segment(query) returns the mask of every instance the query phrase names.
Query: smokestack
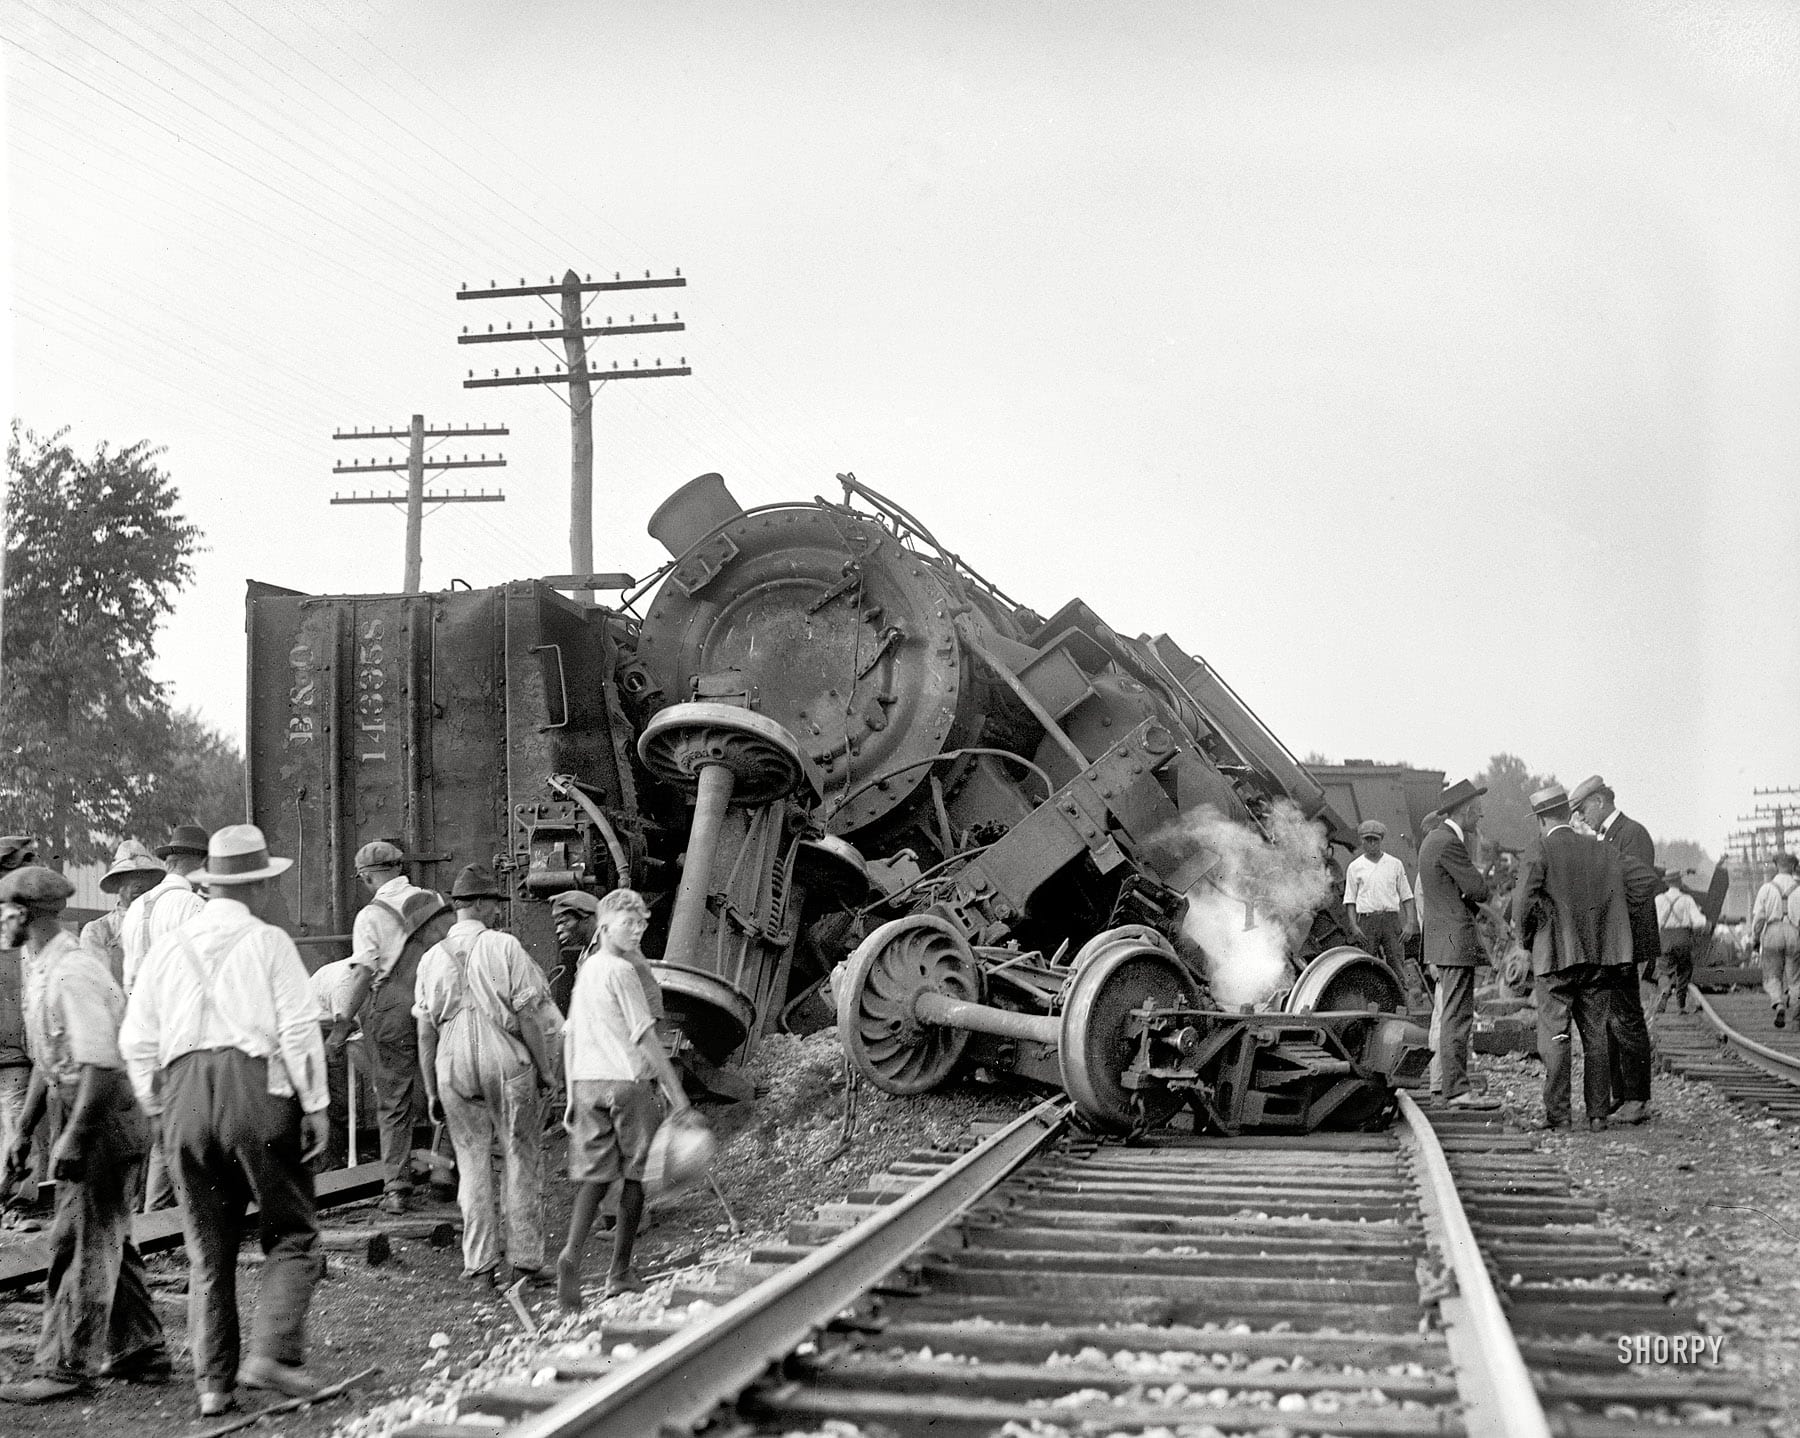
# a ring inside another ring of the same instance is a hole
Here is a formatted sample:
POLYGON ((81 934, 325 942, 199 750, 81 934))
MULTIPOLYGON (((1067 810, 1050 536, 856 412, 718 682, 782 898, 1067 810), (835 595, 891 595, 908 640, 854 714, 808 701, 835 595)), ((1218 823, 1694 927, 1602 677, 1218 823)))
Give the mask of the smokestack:
POLYGON ((680 487, 659 506, 648 521, 647 530, 673 557, 678 558, 713 530, 742 514, 744 509, 733 497, 719 473, 711 472, 697 477, 680 487))

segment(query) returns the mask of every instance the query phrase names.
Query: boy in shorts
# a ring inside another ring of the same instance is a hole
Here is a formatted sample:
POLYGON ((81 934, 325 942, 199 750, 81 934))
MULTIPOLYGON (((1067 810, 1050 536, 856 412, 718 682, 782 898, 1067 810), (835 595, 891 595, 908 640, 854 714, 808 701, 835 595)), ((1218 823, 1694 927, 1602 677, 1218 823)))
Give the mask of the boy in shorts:
POLYGON ((620 888, 601 898, 596 918, 598 944, 577 973, 563 1037, 568 1099, 563 1124, 569 1135, 569 1176, 577 1184, 567 1241, 556 1262, 558 1302, 565 1310, 581 1309, 580 1270, 589 1234, 612 1182, 622 1182, 613 1250, 604 1296, 642 1290, 629 1265, 644 1206, 643 1174, 650 1144, 661 1117, 654 1089, 660 1084, 674 1112, 690 1107, 678 1078, 658 1040, 653 1019, 631 959, 648 924, 649 910, 640 894, 620 888))

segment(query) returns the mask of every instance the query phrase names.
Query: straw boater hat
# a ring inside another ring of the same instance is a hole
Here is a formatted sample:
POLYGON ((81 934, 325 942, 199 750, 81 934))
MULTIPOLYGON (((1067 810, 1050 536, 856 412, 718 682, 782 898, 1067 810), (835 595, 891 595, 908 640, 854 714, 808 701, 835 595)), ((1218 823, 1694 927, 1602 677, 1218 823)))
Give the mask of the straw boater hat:
POLYGON ((1533 793, 1529 800, 1533 815, 1541 815, 1547 812, 1570 804, 1570 797, 1561 784, 1552 784, 1533 793))
POLYGON ((207 863, 201 875, 209 888, 249 883, 279 875, 291 867, 293 860, 270 856, 263 832, 256 825, 242 824, 224 827, 211 836, 207 850, 207 863))
POLYGON ((166 874, 166 867, 152 855, 147 847, 138 840, 127 839, 118 846, 112 866, 98 881, 98 887, 105 893, 116 893, 128 876, 141 873, 166 874))
POLYGON ((155 856, 164 860, 176 854, 186 854, 202 857, 209 856, 209 841, 207 831, 197 824, 185 824, 174 827, 166 841, 155 849, 155 856))

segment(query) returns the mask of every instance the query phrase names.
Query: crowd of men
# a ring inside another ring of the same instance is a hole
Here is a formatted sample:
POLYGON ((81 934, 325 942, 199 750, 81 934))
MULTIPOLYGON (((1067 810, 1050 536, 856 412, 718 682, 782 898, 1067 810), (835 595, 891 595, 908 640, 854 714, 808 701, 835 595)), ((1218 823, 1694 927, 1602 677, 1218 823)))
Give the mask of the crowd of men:
POLYGON ((507 895, 486 866, 463 867, 447 897, 407 882, 399 848, 379 840, 360 849, 354 865, 371 898, 355 919, 351 955, 310 975, 291 937, 274 923, 277 878, 291 867, 251 824, 206 831, 180 826, 154 851, 128 840, 100 882, 119 906, 72 937, 61 920, 74 888, 22 835, 0 840, 0 1194, 28 1204, 42 1178, 56 1181, 42 1326, 30 1378, 0 1385, 0 1402, 33 1404, 84 1396, 98 1378, 167 1383, 174 1366, 131 1236, 131 1209, 178 1203, 189 1265, 189 1343, 200 1415, 228 1412, 240 1386, 308 1399, 324 1385, 306 1366, 306 1316, 322 1269, 312 1172, 332 1147, 342 1150, 350 1033, 359 1026, 377 1101, 386 1212, 404 1213, 413 1184, 415 1131, 422 1116, 450 1137, 463 1219, 464 1278, 484 1286, 508 1282, 552 1285, 565 1309, 581 1307, 581 1268, 589 1233, 616 1186, 617 1208, 607 1294, 638 1289, 630 1263, 644 1205, 643 1172, 659 1122, 689 1105, 657 1032, 661 995, 639 948, 649 909, 636 892, 566 893, 554 900, 556 931, 580 962, 566 1021, 553 1001, 542 969, 500 923, 507 895), (574 1206, 564 1247, 545 1265, 545 1106, 561 1103, 574 1206), (265 1258, 248 1343, 240 1336, 236 1253, 252 1227, 265 1258))
MULTIPOLYGON (((1364 851, 1347 876, 1345 903, 1354 924, 1377 954, 1394 947, 1388 930, 1411 936, 1415 887, 1425 963, 1435 984, 1432 1002, 1433 1092, 1452 1107, 1495 1107, 1497 1102, 1476 1090, 1469 1073, 1477 968, 1496 960, 1483 920, 1496 917, 1514 941, 1514 987, 1529 985, 1536 1003, 1538 1050, 1544 1065, 1542 1129, 1572 1128, 1572 1041, 1578 1033, 1583 1053, 1583 1117, 1590 1130, 1649 1120, 1653 1047, 1646 1011, 1646 987, 1654 983, 1654 1012, 1688 1010, 1696 949, 1712 927, 1675 868, 1659 869, 1648 829, 1618 809, 1614 790, 1597 774, 1570 791, 1555 783, 1529 796, 1539 832, 1520 856, 1509 895, 1497 893, 1489 873, 1474 862, 1485 789, 1465 779, 1445 789, 1420 848, 1417 885, 1407 886, 1403 865, 1356 867, 1381 858, 1382 825, 1363 825, 1364 851), (1374 925, 1358 906, 1400 910, 1404 898, 1404 919, 1374 925), (1510 900, 1496 916, 1492 901, 1510 900)), ((1800 1009, 1800 888, 1793 856, 1781 855, 1775 876, 1757 895, 1750 922, 1776 1026, 1800 1009)), ((1391 959, 1410 991, 1422 980, 1391 959)))

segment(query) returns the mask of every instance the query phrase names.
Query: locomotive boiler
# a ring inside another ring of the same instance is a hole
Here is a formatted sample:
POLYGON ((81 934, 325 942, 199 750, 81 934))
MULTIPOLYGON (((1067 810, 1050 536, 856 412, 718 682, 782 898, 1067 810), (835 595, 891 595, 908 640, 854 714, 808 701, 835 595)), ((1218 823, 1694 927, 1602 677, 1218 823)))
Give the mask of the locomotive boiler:
MULTIPOLYGON (((367 837, 401 836, 419 881, 447 885, 451 864, 484 858, 509 880, 516 928, 541 950, 545 902, 561 889, 630 883, 651 897, 655 922, 646 943, 685 1066, 708 1087, 742 1093, 733 1071, 765 1031, 820 1009, 829 974, 839 1033, 859 1073, 891 1092, 923 1092, 967 1067, 1067 1088, 1088 1120, 1117 1129, 1155 1121, 1186 1105, 1211 1128, 1303 1128, 1364 1118, 1423 1070, 1424 1035, 1398 1016, 1400 993, 1381 964, 1343 945, 1322 883, 1297 907, 1265 865, 1241 863, 1243 846, 1274 853, 1291 833, 1346 842, 1346 828, 1310 775, 1211 668, 1166 637, 1121 635, 1078 599, 1046 616, 1003 593, 903 509, 846 475, 842 497, 742 509, 716 473, 682 486, 650 521, 670 563, 611 606, 578 604, 538 582, 447 595, 321 599, 252 589, 252 807, 274 839, 293 829, 302 933, 341 936, 351 896, 339 857, 367 837), (1256 932, 1285 968, 1260 986, 1287 993, 1277 1012, 1248 1012, 1213 991, 1239 932, 1256 932), (372 695, 386 696, 384 745, 356 747, 372 695), (372 659, 359 637, 391 610, 394 638, 372 659), (309 684, 325 706, 296 730, 292 697, 309 684)), ((1322 854, 1297 859, 1318 880, 1322 854)))

